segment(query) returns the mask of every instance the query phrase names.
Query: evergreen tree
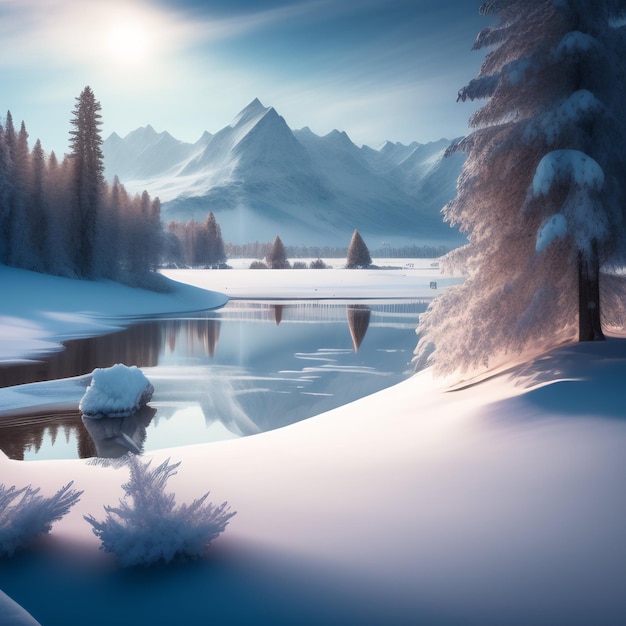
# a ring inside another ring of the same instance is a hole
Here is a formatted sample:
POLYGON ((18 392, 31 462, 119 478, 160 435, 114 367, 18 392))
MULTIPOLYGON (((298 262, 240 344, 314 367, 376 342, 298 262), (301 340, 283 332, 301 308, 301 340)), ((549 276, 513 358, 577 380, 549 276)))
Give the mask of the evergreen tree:
POLYGON ((0 263, 8 263, 9 259, 10 245, 10 221, 11 205, 13 194, 13 186, 11 178, 12 165, 11 160, 8 142, 4 128, 0 124, 0 263))
POLYGON ((28 141, 28 134, 25 127, 25 123, 22 121, 14 142, 12 150, 12 177, 14 189, 10 230, 11 252, 9 260, 11 265, 29 269, 36 269, 36 263, 33 258, 31 244, 31 235, 30 228, 32 207, 30 202, 31 188, 31 162, 28 141))
POLYGON ((226 261, 226 256, 224 243, 221 232, 221 228, 217 222, 214 214, 211 211, 207 217, 205 226, 207 233, 207 237, 208 257, 207 261, 210 266, 217 266, 226 261))
POLYGON ((78 243, 76 263, 79 274, 92 279, 96 274, 96 251, 99 207, 102 199, 104 179, 103 175, 104 169, 101 137, 100 133, 101 119, 101 105, 95 98, 93 91, 87 85, 76 100, 76 106, 72 112, 73 118, 71 122, 73 128, 70 132, 70 142, 74 179, 74 198, 76 214, 78 243))
POLYGON ((45 207, 45 195, 44 186, 46 162, 44 152, 39 139, 37 139, 31 155, 32 173, 32 181, 28 215, 29 221, 28 228, 30 235, 30 245, 32 249, 33 264, 32 268, 41 271, 47 270, 47 259, 46 255, 47 247, 46 239, 48 231, 47 217, 45 207))
POLYGON ((75 229, 77 225, 73 219, 72 201, 73 195, 73 174, 70 158, 65 158, 59 163, 53 151, 47 161, 45 188, 47 219, 46 255, 48 271, 54 274, 71 277, 76 277, 75 229))
POLYGON ((271 249, 266 258, 268 268, 273 269, 290 269, 290 264, 286 257, 285 249, 282 241, 278 235, 277 235, 271 249))
POLYGON ((358 231, 355 229, 347 252, 346 267, 348 269, 360 269, 368 267, 373 263, 367 246, 358 231))
POLYGON ((13 242, 14 222, 16 210, 16 205, 18 201, 18 193, 14 178, 15 169, 14 164, 14 154, 17 142, 17 136, 15 130, 11 111, 7 111, 5 122, 5 142, 7 154, 6 163, 6 167, 8 167, 8 177, 9 183, 6 188, 7 195, 3 218, 3 228, 4 250, 3 262, 9 264, 12 262, 14 246, 13 242))
POLYGON ((162 254, 162 250, 164 243, 163 227, 161 221, 161 203, 158 197, 152 200, 150 206, 150 213, 148 221, 147 244, 148 251, 147 258, 147 265, 145 269, 152 271, 156 270, 159 266, 162 254))
POLYGON ((103 238, 107 243, 107 256, 110 260, 108 265, 109 269, 107 276, 113 279, 117 277, 123 261, 122 256, 123 244, 122 240, 123 234, 121 227, 122 209, 122 186, 117 175, 116 175, 108 191, 106 202, 106 216, 102 223, 102 228, 103 238))
POLYGON ((602 339, 599 293, 600 267, 624 250, 624 149, 626 135, 622 110, 624 77, 624 31, 614 20, 625 15, 625 0, 558 0, 490 0, 481 5, 481 13, 498 15, 498 23, 479 32, 474 49, 491 48, 477 77, 459 92, 459 100, 489 99, 469 120, 475 130, 454 148, 468 155, 458 183, 458 195, 443 211, 446 219, 467 234, 469 244, 444 258, 445 266, 462 268, 467 280, 436 299, 419 323, 418 365, 433 363, 439 373, 494 366, 516 354, 541 351, 564 341, 602 339))

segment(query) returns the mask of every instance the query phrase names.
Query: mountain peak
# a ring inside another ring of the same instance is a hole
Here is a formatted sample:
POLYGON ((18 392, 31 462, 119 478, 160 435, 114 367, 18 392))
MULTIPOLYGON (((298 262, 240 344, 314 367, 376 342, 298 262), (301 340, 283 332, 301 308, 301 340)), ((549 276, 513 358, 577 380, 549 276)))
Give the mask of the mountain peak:
POLYGON ((230 125, 233 128, 259 118, 266 114, 270 109, 263 105, 257 97, 252 102, 245 107, 233 120, 230 125))

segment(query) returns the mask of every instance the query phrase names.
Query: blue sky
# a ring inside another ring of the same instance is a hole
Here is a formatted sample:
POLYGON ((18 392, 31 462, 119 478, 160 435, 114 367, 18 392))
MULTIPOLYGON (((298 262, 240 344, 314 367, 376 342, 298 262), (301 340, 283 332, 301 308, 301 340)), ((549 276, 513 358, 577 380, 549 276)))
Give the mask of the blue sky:
POLYGON ((321 136, 335 128, 346 131, 355 143, 376 146, 385 141, 422 142, 465 134, 473 105, 456 103, 456 92, 477 73, 483 54, 470 50, 477 33, 486 23, 478 14, 479 1, 461 0, 204 0, 0 0, 0 112, 11 111, 17 123, 24 119, 32 142, 39 137, 45 149, 65 153, 73 101, 85 85, 91 86, 102 105, 104 138, 114 130, 122 135, 148 123, 185 141, 196 141, 204 131, 217 132, 255 97, 278 111, 293 129, 308 126, 321 136))

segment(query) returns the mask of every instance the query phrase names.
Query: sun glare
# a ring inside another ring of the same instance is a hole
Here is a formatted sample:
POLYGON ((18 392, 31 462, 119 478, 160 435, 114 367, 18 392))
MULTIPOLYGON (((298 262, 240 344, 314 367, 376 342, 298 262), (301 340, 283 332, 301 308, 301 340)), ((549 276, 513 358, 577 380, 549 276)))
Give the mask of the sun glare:
POLYGON ((135 22, 119 22, 111 27, 108 33, 107 42, 107 48, 109 53, 114 60, 120 63, 138 65, 145 61, 149 57, 150 41, 149 34, 146 28, 135 22))

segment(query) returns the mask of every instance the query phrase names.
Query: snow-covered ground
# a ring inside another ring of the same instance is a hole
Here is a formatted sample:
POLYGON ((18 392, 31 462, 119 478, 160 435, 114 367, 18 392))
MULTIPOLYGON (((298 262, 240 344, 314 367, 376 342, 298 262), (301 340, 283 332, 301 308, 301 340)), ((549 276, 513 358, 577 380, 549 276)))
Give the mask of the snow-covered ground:
MULTIPOLYGON (((119 570, 110 555, 103 554, 83 515, 103 516, 103 504, 116 505, 127 471, 76 461, 19 462, 0 457, 0 475, 6 484, 41 486, 47 496, 71 480, 84 492, 81 500, 37 547, 0 563, 0 588, 44 624, 171 624, 367 624, 620 625, 626 623, 626 506, 623 483, 626 475, 626 415, 623 386, 626 375, 626 340, 613 338, 605 342, 565 347, 473 386, 450 392, 425 371, 394 387, 297 424, 248 438, 164 450, 151 458, 183 462, 168 485, 184 503, 210 490, 213 502, 228 500, 237 514, 203 560, 146 570, 119 570)), ((356 282, 371 274, 371 290, 396 297, 404 282, 373 273, 350 272, 356 282)), ((267 273, 277 294, 295 274, 284 271, 267 273)), ((0 598, 2 624, 26 623, 0 598)), ((323 288, 337 286, 334 272, 312 271, 323 288)), ((246 278, 251 292, 260 290, 261 274, 252 269, 246 278)), ((216 272, 210 283, 217 284, 233 272, 216 272)), ((34 308, 26 319, 47 319, 34 308)), ((246 280, 242 277, 236 293, 245 291, 246 280)))

